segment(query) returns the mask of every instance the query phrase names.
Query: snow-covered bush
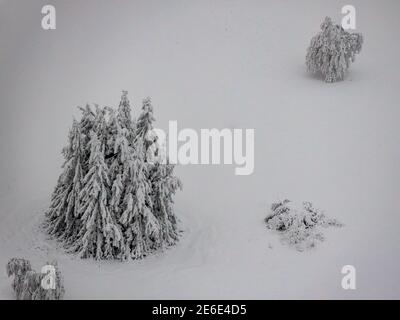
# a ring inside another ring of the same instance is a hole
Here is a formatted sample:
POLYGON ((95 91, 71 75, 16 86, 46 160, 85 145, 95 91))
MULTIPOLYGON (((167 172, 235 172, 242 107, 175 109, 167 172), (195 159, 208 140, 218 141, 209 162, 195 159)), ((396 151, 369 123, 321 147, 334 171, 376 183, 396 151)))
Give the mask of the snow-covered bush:
POLYGON ((330 17, 326 17, 321 26, 321 30, 317 35, 312 38, 310 45, 307 51, 306 60, 306 64, 309 71, 313 73, 321 72, 324 77, 326 82, 335 82, 343 79, 350 65, 355 59, 355 54, 358 54, 361 50, 363 42, 363 36, 359 33, 350 33, 346 31, 339 25, 334 25, 330 17))
POLYGON ((136 122, 132 117, 127 92, 123 92, 118 109, 96 107, 94 110, 88 106, 81 108, 82 116, 80 121, 74 120, 69 136, 68 145, 62 150, 65 159, 63 170, 53 193, 50 206, 46 213, 45 227, 49 234, 60 241, 68 252, 75 253, 84 258, 129 260, 142 258, 152 252, 174 244, 178 240, 179 232, 173 206, 173 196, 181 186, 181 182, 173 174, 174 165, 153 161, 157 158, 152 154, 158 152, 152 132, 154 119, 152 106, 150 98, 144 99, 141 113, 136 122))
POLYGON ((316 246, 317 242, 324 240, 324 236, 321 230, 321 227, 331 227, 329 226, 340 227, 344 225, 335 219, 329 219, 319 210, 313 207, 313 205, 309 202, 304 202, 299 206, 294 205, 291 201, 285 200, 281 202, 272 204, 271 209, 271 213, 266 217, 265 221, 268 229, 276 231, 280 233, 282 242, 296 248, 297 250, 302 251, 316 246))
POLYGON ((45 289, 42 285, 42 281, 46 274, 42 273, 38 273, 32 270, 30 262, 27 259, 13 258, 7 263, 6 267, 7 275, 13 277, 12 287, 15 293, 17 300, 61 300, 65 292, 63 284, 63 279, 55 261, 51 263, 47 263, 47 265, 52 265, 55 270, 55 289, 45 289))

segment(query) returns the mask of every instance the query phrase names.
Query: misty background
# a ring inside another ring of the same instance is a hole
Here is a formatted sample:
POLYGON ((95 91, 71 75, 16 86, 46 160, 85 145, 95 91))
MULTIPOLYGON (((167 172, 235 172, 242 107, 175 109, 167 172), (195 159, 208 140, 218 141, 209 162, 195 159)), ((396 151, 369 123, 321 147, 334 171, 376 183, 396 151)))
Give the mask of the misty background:
MULTIPOLYGON (((204 284, 198 284, 190 271, 182 275, 174 297, 316 297, 363 298, 400 297, 400 251, 398 227, 400 220, 400 126, 399 58, 400 1, 390 1, 271 1, 206 0, 198 1, 123 1, 86 0, 82 1, 0 0, 0 178, 1 217, 15 203, 26 203, 26 210, 35 210, 34 214, 41 216, 61 171, 61 152, 74 116, 79 117, 77 106, 93 103, 117 107, 122 90, 127 90, 135 118, 140 111, 142 98, 152 97, 157 127, 167 129, 169 119, 178 121, 178 128, 255 128, 255 170, 251 176, 234 176, 234 166, 177 166, 177 172, 185 187, 176 200, 177 211, 185 219, 196 219, 206 233, 200 236, 204 251, 192 253, 200 261, 218 261, 198 277, 204 284), (307 258, 276 253, 269 257, 263 221, 271 202, 286 198, 311 201, 346 224, 339 237, 330 234, 325 255, 323 248, 310 265, 307 258), (328 84, 307 74, 305 66, 306 49, 326 15, 341 23, 341 7, 347 4, 355 5, 357 12, 357 32, 363 33, 365 42, 345 81, 328 84), (346 264, 354 264, 358 272, 358 291, 345 293, 340 286, 340 267, 346 264), (46 3, 56 7, 56 30, 43 30, 41 9, 46 3), (256 264, 272 277, 264 283, 260 275, 248 279, 256 264), (240 250, 242 243, 250 246, 262 243, 262 250, 240 250), (216 244, 227 244, 222 250, 206 252, 216 244), (41 206, 32 207, 25 201, 33 197, 41 206), (242 277, 233 291, 228 283, 242 277)), ((165 292, 150 286, 147 297, 171 297, 165 292)), ((85 285, 74 293, 85 295, 85 285)), ((88 287, 97 283, 88 276, 88 287)))

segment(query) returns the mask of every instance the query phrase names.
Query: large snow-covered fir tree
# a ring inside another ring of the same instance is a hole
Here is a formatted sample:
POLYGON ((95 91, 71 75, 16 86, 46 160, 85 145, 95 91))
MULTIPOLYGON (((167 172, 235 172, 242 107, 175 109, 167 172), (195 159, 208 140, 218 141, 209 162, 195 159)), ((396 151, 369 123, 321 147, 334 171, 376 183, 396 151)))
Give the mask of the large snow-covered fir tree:
POLYGON ((321 26, 321 30, 317 35, 312 38, 310 45, 307 50, 306 61, 306 65, 308 70, 313 73, 321 72, 324 77, 326 82, 335 82, 343 79, 349 67, 351 62, 354 62, 356 53, 357 55, 361 50, 363 42, 363 36, 359 33, 350 33, 344 30, 342 26, 334 24, 330 17, 326 17, 321 26))
POLYGON ((179 237, 179 229, 173 207, 173 197, 177 190, 181 188, 181 182, 173 173, 174 166, 157 160, 157 143, 152 133, 154 120, 152 103, 149 98, 144 100, 142 110, 136 122, 132 116, 130 103, 124 90, 117 111, 109 107, 102 108, 97 105, 94 111, 89 105, 81 109, 83 115, 80 121, 74 120, 69 136, 68 145, 62 150, 65 160, 62 173, 59 178, 51 199, 50 207, 46 212, 45 227, 49 234, 61 242, 68 252, 73 252, 84 258, 129 260, 142 258, 151 253, 176 243, 179 237))

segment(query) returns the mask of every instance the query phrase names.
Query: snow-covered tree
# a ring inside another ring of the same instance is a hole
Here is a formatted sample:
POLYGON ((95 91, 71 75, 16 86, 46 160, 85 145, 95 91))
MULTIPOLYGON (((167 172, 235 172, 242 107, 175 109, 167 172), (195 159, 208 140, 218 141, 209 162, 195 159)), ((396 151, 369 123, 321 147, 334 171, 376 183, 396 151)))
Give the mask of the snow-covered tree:
POLYGON ((148 177, 151 182, 152 188, 152 199, 153 211, 160 225, 160 231, 161 241, 160 245, 164 246, 172 245, 177 241, 179 234, 176 217, 173 210, 173 197, 176 191, 182 187, 180 180, 173 175, 174 165, 162 163, 155 161, 159 151, 157 148, 157 136, 153 134, 153 123, 155 120, 153 113, 153 109, 150 98, 143 99, 142 113, 138 119, 136 137, 140 142, 140 138, 143 142, 143 154, 145 158, 148 170, 148 177))
POLYGON ((173 197, 177 190, 182 188, 181 182, 177 177, 173 175, 174 166, 170 164, 165 164, 157 163, 153 168, 151 177, 153 189, 153 209, 161 225, 161 236, 163 243, 168 246, 173 244, 179 239, 179 233, 177 221, 173 208, 173 197))
POLYGON ((123 91, 118 109, 117 118, 121 127, 130 130, 134 130, 134 126, 131 114, 131 108, 130 103, 128 97, 128 93, 127 91, 123 91))
POLYGON ((81 133, 87 136, 88 140, 90 139, 89 134, 90 132, 93 128, 95 122, 95 118, 96 116, 88 103, 84 108, 80 107, 78 107, 82 113, 80 124, 81 133))
POLYGON ((110 204, 109 202, 110 208, 114 213, 118 220, 121 212, 121 201, 125 192, 126 188, 129 170, 128 169, 131 157, 134 150, 130 145, 128 139, 129 133, 126 128, 121 128, 117 123, 117 130, 115 136, 113 148, 113 156, 112 161, 109 168, 109 175, 112 182, 110 204))
POLYGON ((122 235, 113 215, 111 213, 108 206, 108 196, 110 183, 108 177, 108 169, 104 160, 104 146, 100 141, 96 134, 93 130, 91 133, 90 147, 89 170, 83 180, 83 186, 79 196, 81 205, 79 209, 79 215, 82 221, 82 227, 78 235, 79 239, 77 243, 73 246, 73 251, 78 252, 81 257, 93 257, 97 259, 111 259, 119 249, 122 235))
POLYGON ((321 72, 324 77, 326 82, 335 82, 343 79, 349 67, 351 62, 354 62, 356 53, 357 55, 361 50, 363 42, 363 36, 359 33, 350 33, 344 30, 342 26, 334 24, 330 18, 327 16, 321 25, 321 30, 317 35, 313 37, 307 51, 306 60, 306 64, 309 71, 313 73, 321 72))
MULTIPOLYGON (((89 131, 89 135, 90 139, 92 139, 92 135, 91 137, 92 132, 95 132, 97 136, 100 141, 100 144, 106 149, 108 146, 108 136, 109 132, 108 123, 106 117, 107 110, 106 108, 102 108, 97 105, 95 105, 95 117, 93 126, 91 131, 89 131)), ((104 150, 104 154, 106 155, 108 154, 108 150, 104 150)))
POLYGON ((268 229, 276 231, 280 234, 282 242, 294 247, 298 250, 301 251, 315 247, 317 243, 324 240, 324 235, 321 228, 334 227, 340 227, 344 225, 337 220, 326 217, 322 211, 317 209, 309 202, 303 202, 300 204, 296 204, 286 199, 285 201, 271 204, 271 211, 265 219, 265 222, 268 229))
POLYGON ((63 166, 63 171, 58 180, 57 185, 51 199, 51 204, 46 214, 48 230, 50 234, 63 241, 74 241, 76 236, 76 232, 79 228, 80 221, 77 219, 79 210, 79 200, 78 196, 81 190, 81 186, 83 175, 82 163, 84 160, 84 149, 82 143, 82 138, 80 126, 75 119, 69 135, 69 142, 67 147, 63 151, 65 162, 63 166))
POLYGON ((65 292, 63 282, 63 278, 59 269, 56 261, 45 264, 53 266, 55 271, 54 288, 43 288, 42 283, 46 274, 36 272, 32 270, 30 262, 28 260, 19 258, 13 258, 6 264, 6 272, 9 277, 13 276, 12 288, 14 291, 17 300, 61 300, 65 292))
POLYGON ((150 146, 154 144, 154 136, 152 135, 153 125, 155 118, 153 114, 153 108, 150 97, 143 100, 142 111, 137 121, 135 139, 139 141, 140 139, 144 143, 144 147, 143 151, 146 155, 145 158, 147 158, 147 153, 150 147, 150 146))
POLYGON ((49 234, 61 241, 68 251, 78 253, 82 258, 111 259, 138 259, 176 242, 179 234, 176 218, 173 209, 173 196, 182 183, 173 175, 173 166, 150 161, 149 153, 157 152, 156 138, 153 133, 154 116, 150 99, 144 99, 142 111, 136 123, 132 118, 127 92, 123 92, 117 111, 109 107, 103 108, 96 106, 94 111, 88 106, 81 108, 82 116, 80 122, 75 121, 71 130, 68 146, 63 149, 65 160, 64 168, 53 194, 50 207, 46 213, 46 226, 49 234))
MULTIPOLYGON (((110 170, 110 180, 115 182, 115 179, 121 180, 121 175, 125 161, 126 161, 128 154, 133 146, 134 138, 136 132, 135 128, 135 124, 131 116, 131 107, 127 96, 127 92, 123 91, 117 113, 111 108, 107 108, 109 116, 108 127, 108 140, 107 145, 108 153, 106 156, 110 170)), ((119 183, 117 182, 115 186, 117 187, 119 183)))
POLYGON ((148 170, 149 166, 144 160, 144 152, 141 150, 145 147, 143 142, 140 137, 136 142, 135 149, 130 155, 126 162, 124 173, 124 177, 126 177, 126 189, 122 204, 123 211, 119 220, 124 231, 125 245, 125 249, 122 255, 122 259, 139 259, 162 247, 160 233, 160 224, 154 213, 152 197, 152 187, 151 183, 148 179, 148 170))

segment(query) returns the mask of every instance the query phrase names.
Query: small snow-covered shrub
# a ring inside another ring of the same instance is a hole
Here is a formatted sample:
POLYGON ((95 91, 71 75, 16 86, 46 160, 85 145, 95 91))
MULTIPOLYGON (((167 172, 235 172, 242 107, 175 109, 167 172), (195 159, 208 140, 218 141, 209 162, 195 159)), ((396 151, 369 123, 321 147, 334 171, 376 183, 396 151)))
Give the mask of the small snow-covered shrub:
POLYGON ((109 259, 127 260, 132 259, 140 259, 151 253, 176 243, 179 237, 178 225, 173 206, 173 197, 176 191, 181 188, 181 181, 173 174, 174 166, 157 157, 159 150, 157 139, 152 133, 154 118, 152 105, 149 98, 143 100, 142 110, 137 120, 132 117, 130 103, 124 90, 118 109, 96 107, 94 111, 89 105, 81 109, 83 115, 79 121, 74 120, 70 133, 67 146, 63 149, 64 161, 63 169, 52 196, 50 206, 46 213, 45 228, 49 234, 60 242, 68 252, 76 254, 82 258, 109 259))
POLYGON ((363 42, 363 36, 359 33, 350 33, 344 30, 342 26, 333 24, 332 19, 327 16, 321 25, 321 30, 317 35, 313 37, 307 51, 306 60, 306 65, 309 71, 313 73, 321 72, 324 77, 326 82, 335 82, 343 79, 350 65, 355 59, 355 54, 358 54, 361 50, 363 42))
POLYGON ((12 287, 14 291, 17 300, 61 300, 65 292, 63 284, 63 279, 55 261, 51 263, 47 263, 47 265, 52 265, 55 269, 55 289, 45 289, 42 285, 42 281, 46 274, 36 272, 32 270, 30 262, 27 259, 13 258, 7 263, 6 267, 7 275, 13 277, 12 287))
POLYGON ((284 243, 294 247, 300 251, 311 248, 316 246, 317 242, 324 241, 324 236, 320 227, 331 227, 329 226, 340 227, 344 225, 337 220, 328 218, 319 210, 313 207, 313 205, 309 202, 303 202, 300 206, 296 207, 290 200, 285 200, 281 202, 272 204, 271 209, 271 213, 265 219, 266 224, 268 229, 276 231, 281 235, 281 241, 284 243))

